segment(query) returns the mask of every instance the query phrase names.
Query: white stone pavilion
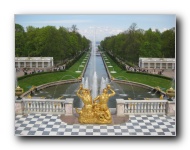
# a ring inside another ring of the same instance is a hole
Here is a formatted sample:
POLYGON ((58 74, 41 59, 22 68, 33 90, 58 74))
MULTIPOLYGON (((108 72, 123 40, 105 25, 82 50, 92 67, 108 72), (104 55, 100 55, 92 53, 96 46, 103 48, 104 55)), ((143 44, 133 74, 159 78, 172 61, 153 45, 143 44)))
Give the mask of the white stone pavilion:
POLYGON ((175 58, 144 58, 140 57, 139 60, 139 67, 145 69, 175 69, 175 58))
POLYGON ((53 57, 15 57, 15 68, 49 68, 54 66, 53 59, 53 57))

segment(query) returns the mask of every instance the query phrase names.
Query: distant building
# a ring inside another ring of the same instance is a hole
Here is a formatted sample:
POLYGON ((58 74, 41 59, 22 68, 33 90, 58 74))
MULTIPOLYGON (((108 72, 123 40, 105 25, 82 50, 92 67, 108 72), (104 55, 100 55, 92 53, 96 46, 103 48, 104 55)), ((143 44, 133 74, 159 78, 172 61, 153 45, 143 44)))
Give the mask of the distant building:
POLYGON ((15 68, 48 68, 53 67, 54 63, 53 62, 53 57, 15 57, 15 68))
POLYGON ((175 58, 141 58, 140 56, 139 61, 139 66, 140 68, 149 69, 175 69, 175 58))

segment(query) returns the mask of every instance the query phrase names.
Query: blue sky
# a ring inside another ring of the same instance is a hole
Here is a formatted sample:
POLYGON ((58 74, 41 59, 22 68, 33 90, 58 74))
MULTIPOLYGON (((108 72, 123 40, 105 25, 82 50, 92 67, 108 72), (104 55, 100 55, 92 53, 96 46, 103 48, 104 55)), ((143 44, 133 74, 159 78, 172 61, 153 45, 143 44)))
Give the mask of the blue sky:
POLYGON ((21 25, 25 28, 28 26, 41 27, 49 25, 54 26, 58 28, 61 26, 68 28, 75 24, 79 30, 78 31, 83 35, 87 37, 88 39, 93 40, 94 34, 95 33, 96 40, 98 41, 102 40, 107 36, 115 35, 128 29, 132 23, 136 23, 137 24, 137 28, 140 28, 146 30, 150 28, 153 30, 157 29, 161 31, 162 32, 173 27, 176 27, 176 16, 172 14, 154 15, 144 15, 146 14, 138 15, 130 15, 132 14, 124 15, 126 14, 118 15, 110 15, 112 14, 106 15, 53 15, 21 15, 17 14, 16 16, 15 14, 15 23, 17 23, 21 25))

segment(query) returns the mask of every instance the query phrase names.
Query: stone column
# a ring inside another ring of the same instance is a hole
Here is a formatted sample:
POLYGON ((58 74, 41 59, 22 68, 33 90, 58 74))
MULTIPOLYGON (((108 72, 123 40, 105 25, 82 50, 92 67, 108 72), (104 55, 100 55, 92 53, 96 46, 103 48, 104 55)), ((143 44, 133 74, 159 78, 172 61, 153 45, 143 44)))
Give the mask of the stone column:
POLYGON ((72 98, 66 98, 65 105, 65 116, 73 116, 73 103, 74 99, 72 98))
POLYGON ((166 69, 168 69, 168 63, 166 61, 166 69))
POLYGON ((42 63, 42 68, 44 68, 44 60, 42 63))
POLYGON ((168 101, 166 105, 166 115, 169 116, 175 116, 175 110, 176 104, 175 106, 175 101, 168 101))
POLYGON ((50 67, 50 62, 48 62, 48 67, 50 67))
POLYGON ((144 62, 142 62, 142 68, 144 68, 144 62))
POLYGON ((150 62, 148 62, 148 69, 150 69, 150 62))
POLYGON ((36 62, 36 68, 38 68, 38 62, 36 62))
POLYGON ((154 69, 156 69, 156 63, 154 63, 154 69))
POLYGON ((160 63, 160 69, 162 69, 162 63, 160 63))
POLYGON ((116 99, 116 112, 117 116, 124 116, 125 115, 124 112, 124 107, 125 101, 122 99, 116 99))
POLYGON ((22 100, 16 100, 15 103, 15 115, 23 115, 24 111, 24 105, 22 100))
POLYGON ((52 61, 52 66, 50 67, 53 67, 53 58, 52 61))
POLYGON ((30 62, 30 68, 32 68, 32 62, 30 62))
POLYGON ((26 66, 26 62, 24 62, 24 69, 26 66))
POLYGON ((18 62, 18 68, 20 68, 20 62, 18 62))
POLYGON ((176 68, 175 67, 175 65, 176 64, 172 63, 172 69, 176 68))

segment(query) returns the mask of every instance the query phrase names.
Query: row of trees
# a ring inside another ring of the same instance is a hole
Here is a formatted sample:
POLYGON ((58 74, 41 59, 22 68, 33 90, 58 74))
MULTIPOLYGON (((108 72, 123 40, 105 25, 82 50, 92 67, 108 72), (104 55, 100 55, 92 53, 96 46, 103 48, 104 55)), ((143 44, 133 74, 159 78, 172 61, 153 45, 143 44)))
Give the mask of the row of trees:
POLYGON ((144 57, 171 58, 175 58, 175 28, 170 29, 165 31, 161 33, 159 30, 153 31, 150 29, 146 31, 145 31, 141 29, 137 29, 137 26, 134 22, 129 28, 128 30, 119 34, 115 36, 107 37, 100 43, 99 49, 102 50, 112 53, 115 56, 123 60, 129 64, 138 64, 139 57, 144 57))
POLYGON ((80 35, 77 31, 76 25, 72 25, 71 30, 69 30, 63 27, 59 27, 59 29, 55 29, 57 28, 53 26, 48 26, 40 28, 36 28, 32 26, 28 26, 25 32, 24 27, 18 24, 15 24, 15 56, 18 57, 54 57, 55 62, 60 61, 62 61, 68 58, 70 58, 76 56, 80 53, 85 50, 88 50, 90 46, 90 41, 85 37, 80 35))

